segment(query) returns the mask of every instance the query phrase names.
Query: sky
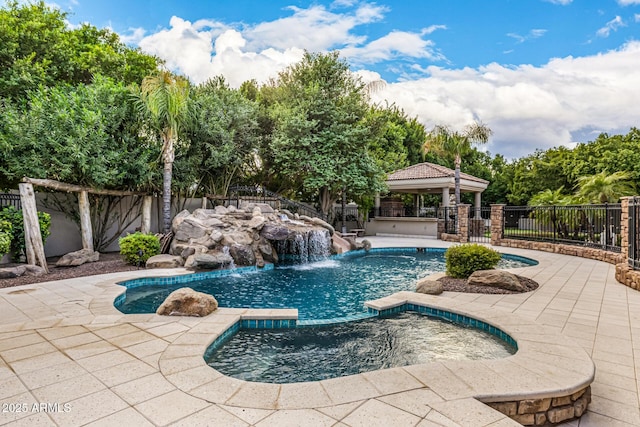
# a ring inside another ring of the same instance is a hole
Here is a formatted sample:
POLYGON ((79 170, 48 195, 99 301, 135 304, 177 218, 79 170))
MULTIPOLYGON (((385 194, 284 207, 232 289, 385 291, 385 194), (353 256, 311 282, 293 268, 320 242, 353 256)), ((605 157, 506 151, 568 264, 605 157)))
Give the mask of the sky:
POLYGON ((387 84, 372 95, 373 102, 394 103, 429 129, 442 124, 457 132, 476 120, 494 130, 490 142, 482 148, 511 160, 544 149, 594 140, 601 133, 626 134, 631 127, 640 127, 640 0, 381 0, 376 2, 349 0, 231 0, 152 0, 55 0, 58 7, 69 13, 70 26, 85 22, 114 30, 128 44, 165 60, 169 69, 189 77, 196 84, 221 74, 233 88, 250 78, 262 83, 301 58, 304 51, 323 52, 337 50, 364 81, 382 80, 387 84))

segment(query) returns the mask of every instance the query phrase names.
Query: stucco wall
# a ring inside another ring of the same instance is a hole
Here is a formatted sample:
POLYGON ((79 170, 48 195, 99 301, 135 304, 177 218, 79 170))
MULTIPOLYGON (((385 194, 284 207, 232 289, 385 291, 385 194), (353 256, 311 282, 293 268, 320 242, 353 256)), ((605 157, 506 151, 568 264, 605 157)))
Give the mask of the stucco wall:
POLYGON ((369 220, 365 225, 366 235, 387 234, 392 234, 435 237, 437 236, 437 219, 433 218, 394 217, 392 218, 374 218, 369 220))

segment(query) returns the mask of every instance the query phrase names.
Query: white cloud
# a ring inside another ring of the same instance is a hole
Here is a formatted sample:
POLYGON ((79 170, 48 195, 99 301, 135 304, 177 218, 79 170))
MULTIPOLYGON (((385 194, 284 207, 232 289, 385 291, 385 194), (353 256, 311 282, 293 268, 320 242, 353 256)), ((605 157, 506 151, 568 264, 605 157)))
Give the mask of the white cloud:
POLYGON ((507 33, 507 37, 514 38, 518 43, 522 43, 528 40, 542 37, 547 31, 546 29, 531 29, 528 34, 523 36, 516 33, 507 33))
MULTIPOLYGON (((574 0, 543 0, 551 3, 561 5, 569 5, 574 0)), ((627 0, 621 0, 624 1, 629 1, 627 0)))
POLYGON ((619 4, 622 6, 636 5, 640 5, 640 0, 618 0, 618 4, 619 4))
POLYGON ((600 37, 608 37, 611 31, 617 31, 617 29, 626 26, 621 17, 617 15, 615 18, 605 24, 605 26, 596 31, 596 35, 600 37))
POLYGON ((178 71, 190 77, 196 84, 223 73, 230 84, 237 86, 247 79, 254 78, 260 82, 264 82, 286 66, 298 61, 302 56, 304 50, 325 52, 334 49, 340 49, 342 56, 352 64, 369 64, 400 58, 440 60, 445 59, 431 41, 422 38, 436 30, 447 29, 445 25, 434 25, 417 32, 395 31, 369 41, 366 36, 357 35, 354 29, 359 26, 376 22, 384 18, 388 8, 371 3, 361 2, 352 7, 350 0, 340 0, 331 6, 350 8, 342 13, 336 13, 319 5, 304 9, 292 6, 288 8, 293 14, 284 18, 251 26, 231 27, 217 21, 201 20, 193 23, 175 16, 170 19, 170 27, 146 36, 139 30, 134 30, 122 37, 129 42, 136 42, 144 51, 163 58, 170 69, 178 71))
POLYGON ((635 22, 640 22, 640 14, 635 14, 634 16, 635 22))
POLYGON ((588 130, 627 132, 630 127, 638 125, 637 104, 640 94, 640 41, 629 43, 617 50, 593 56, 575 58, 571 57, 554 59, 541 67, 526 65, 507 67, 493 63, 478 69, 465 68, 452 70, 432 66, 427 68, 430 76, 417 80, 388 84, 384 90, 373 95, 374 99, 395 102, 411 115, 416 116, 429 128, 437 124, 444 124, 459 129, 474 120, 481 120, 495 131, 488 149, 494 153, 501 153, 508 157, 517 157, 531 153, 537 148, 544 149, 560 145, 571 146, 574 142, 573 135, 582 135, 588 130))
POLYGON ((123 43, 133 45, 137 45, 141 42, 147 32, 142 28, 130 28, 128 34, 120 34, 120 39, 123 43))

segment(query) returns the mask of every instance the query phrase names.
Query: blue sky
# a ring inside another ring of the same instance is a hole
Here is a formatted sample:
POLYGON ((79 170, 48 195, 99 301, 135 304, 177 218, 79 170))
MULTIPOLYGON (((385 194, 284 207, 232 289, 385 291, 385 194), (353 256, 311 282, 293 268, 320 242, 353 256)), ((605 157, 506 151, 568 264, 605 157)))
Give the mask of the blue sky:
POLYGON ((441 123, 459 129, 476 119, 488 124, 495 132, 487 149, 514 158, 542 149, 595 139, 599 132, 626 133, 631 126, 640 126, 640 0, 566 0, 368 1, 339 0, 331 1, 274 0, 264 1, 222 1, 58 0, 56 4, 70 14, 70 24, 85 22, 114 30, 127 42, 166 60, 169 67, 198 83, 221 73, 233 87, 250 77, 262 82, 299 59, 303 51, 329 51, 337 48, 364 80, 383 79, 388 84, 374 96, 376 102, 393 101, 428 127, 441 123))

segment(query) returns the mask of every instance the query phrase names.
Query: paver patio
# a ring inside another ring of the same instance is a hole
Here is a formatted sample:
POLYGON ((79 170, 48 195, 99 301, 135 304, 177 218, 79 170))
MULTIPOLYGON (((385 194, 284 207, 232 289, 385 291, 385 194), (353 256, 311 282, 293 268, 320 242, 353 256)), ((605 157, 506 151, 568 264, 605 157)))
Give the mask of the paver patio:
MULTIPOLYGON (((11 288, 0 290, 0 425, 46 426, 115 425, 144 425, 313 426, 499 426, 518 425, 509 418, 468 396, 462 396, 455 384, 464 374, 447 375, 446 365, 427 373, 419 366, 348 377, 344 379, 279 386, 248 383, 223 376, 203 365, 202 352, 207 343, 246 311, 239 309, 222 309, 207 318, 164 318, 153 314, 123 315, 113 307, 113 299, 123 290, 115 282, 144 275, 179 274, 169 270, 143 270, 11 288)), ((636 358, 635 351, 640 348, 640 328, 636 326, 640 313, 640 293, 615 282, 613 265, 586 259, 533 251, 499 248, 503 252, 527 256, 539 260, 539 266, 518 269, 517 273, 535 279, 541 286, 536 291, 524 294, 500 295, 446 293, 439 297, 447 305, 509 317, 508 312, 537 325, 547 334, 560 334, 578 345, 595 361, 596 371, 588 413, 564 426, 640 426, 637 370, 640 366, 640 355, 636 358)), ((369 237, 375 247, 406 246, 448 246, 444 241, 385 237, 369 237)), ((474 392, 487 384, 465 385, 474 392)))

